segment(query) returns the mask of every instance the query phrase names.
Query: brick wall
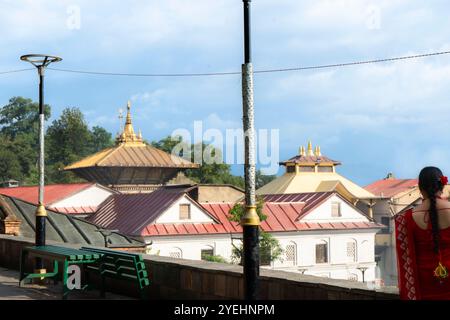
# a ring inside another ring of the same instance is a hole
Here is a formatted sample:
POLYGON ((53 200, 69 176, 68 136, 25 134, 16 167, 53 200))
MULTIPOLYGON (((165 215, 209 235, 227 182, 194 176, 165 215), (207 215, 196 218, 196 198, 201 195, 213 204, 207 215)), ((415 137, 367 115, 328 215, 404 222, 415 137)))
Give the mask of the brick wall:
MULTIPOLYGON (((143 255, 150 277, 150 283, 148 295, 151 299, 243 299, 243 288, 242 267, 235 265, 179 259, 149 255, 143 255)), ((364 300, 387 299, 398 299, 398 292, 394 289, 372 290, 362 283, 345 280, 336 280, 279 271, 261 269, 260 282, 260 298, 269 300, 290 299, 329 300, 364 300)), ((0 266, 18 270, 19 266, 21 247, 32 245, 34 240, 11 236, 0 235, 0 266)), ((108 279, 107 285, 111 291, 132 296, 137 296, 137 289, 130 283, 108 279)), ((72 247, 77 247, 76 245, 56 244, 61 246, 72 247)))

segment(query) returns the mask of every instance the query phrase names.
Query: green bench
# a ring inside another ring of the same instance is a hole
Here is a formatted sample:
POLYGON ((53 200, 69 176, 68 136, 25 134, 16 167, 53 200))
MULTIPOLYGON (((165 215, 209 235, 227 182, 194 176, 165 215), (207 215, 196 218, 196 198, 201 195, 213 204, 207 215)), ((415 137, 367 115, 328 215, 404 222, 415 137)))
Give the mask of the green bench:
MULTIPOLYGON (((96 252, 75 249, 50 245, 45 246, 36 246, 23 248, 21 254, 20 268, 19 287, 27 280, 30 280, 34 278, 53 278, 55 284, 58 284, 58 263, 62 263, 63 299, 67 299, 68 294, 70 290, 67 285, 68 275, 68 269, 69 265, 76 264, 80 265, 83 264, 85 268, 89 264, 95 263, 99 261, 103 254, 96 252), (53 263, 53 271, 45 273, 27 273, 25 269, 26 261, 31 258, 39 258, 52 261, 53 263)), ((80 289, 83 290, 88 288, 90 284, 86 284, 80 289)))
POLYGON ((101 249, 86 247, 82 247, 81 250, 101 255, 101 258, 93 264, 86 265, 85 270, 88 280, 90 271, 99 275, 101 280, 100 293, 103 298, 105 294, 105 281, 107 277, 117 279, 130 281, 135 283, 140 291, 140 294, 142 299, 146 298, 146 288, 150 283, 144 261, 141 255, 137 254, 122 252, 113 250, 101 249))

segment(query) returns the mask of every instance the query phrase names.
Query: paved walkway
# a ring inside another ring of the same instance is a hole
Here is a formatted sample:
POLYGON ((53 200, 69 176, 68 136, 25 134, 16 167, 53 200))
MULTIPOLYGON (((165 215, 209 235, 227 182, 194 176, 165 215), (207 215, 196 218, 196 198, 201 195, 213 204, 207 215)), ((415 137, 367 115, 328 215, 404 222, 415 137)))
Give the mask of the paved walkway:
MULTIPOLYGON (((18 287, 19 271, 11 270, 0 267, 0 300, 60 300, 62 296, 62 286, 61 282, 57 285, 45 285, 45 286, 33 284, 27 284, 22 287, 18 287)), ((69 294, 68 300, 93 300, 100 299, 98 290, 90 290, 92 291, 74 292, 69 294)), ((133 298, 118 295, 107 292, 105 300, 122 300, 131 299, 133 298)))

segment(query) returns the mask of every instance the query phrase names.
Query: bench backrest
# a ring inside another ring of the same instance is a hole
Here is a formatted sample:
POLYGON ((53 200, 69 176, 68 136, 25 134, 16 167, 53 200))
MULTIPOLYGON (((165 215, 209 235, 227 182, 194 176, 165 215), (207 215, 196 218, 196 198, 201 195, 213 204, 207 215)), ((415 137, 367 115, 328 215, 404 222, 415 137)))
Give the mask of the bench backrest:
POLYGON ((120 252, 118 251, 84 247, 81 250, 93 252, 103 255, 99 262, 91 266, 88 266, 88 269, 94 269, 100 272, 102 276, 106 276, 114 278, 137 281, 141 289, 149 284, 148 274, 146 270, 145 264, 141 255, 137 254, 120 252))

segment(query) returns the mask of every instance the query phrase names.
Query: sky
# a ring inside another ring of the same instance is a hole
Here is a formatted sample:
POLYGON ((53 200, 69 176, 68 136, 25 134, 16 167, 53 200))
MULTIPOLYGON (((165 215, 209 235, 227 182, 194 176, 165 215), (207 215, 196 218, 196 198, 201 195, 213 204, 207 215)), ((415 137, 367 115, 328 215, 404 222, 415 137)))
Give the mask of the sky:
MULTIPOLYGON (((397 178, 415 178, 423 166, 433 165, 450 174, 449 92, 450 84, 450 54, 422 59, 315 70, 254 74, 255 123, 257 130, 266 130, 276 138, 273 160, 283 161, 297 154, 299 147, 311 140, 313 146, 320 145, 322 154, 343 163, 338 172, 362 186, 383 178, 391 171, 397 178)), ((125 73, 199 73, 240 71, 243 60, 243 13, 242 0, 88 1, 0 0, 0 72, 30 67, 18 57, 30 53, 46 53, 64 58, 53 68, 125 73)), ((253 0, 251 4, 252 24, 252 62, 255 70, 329 64, 450 50, 450 23, 447 1, 383 0, 316 0, 312 1, 282 0, 253 0)), ((214 129, 226 137, 226 130, 242 128, 241 76, 237 75, 181 78, 177 77, 118 77, 80 74, 46 70, 45 102, 52 106, 52 120, 59 116, 65 107, 80 107, 90 125, 101 125, 114 134, 119 130, 118 109, 126 109, 127 100, 131 101, 134 127, 140 129, 146 140, 158 140, 178 130, 188 130, 194 137, 194 124, 200 120, 204 131, 214 129)), ((38 101, 37 74, 34 70, 0 75, 0 105, 5 105, 12 96, 23 96, 38 101)), ((233 173, 242 175, 243 165, 233 164, 233 173)), ((230 141, 225 138, 223 142, 211 141, 225 150, 230 141)), ((258 160, 258 167, 265 168, 258 160)))

